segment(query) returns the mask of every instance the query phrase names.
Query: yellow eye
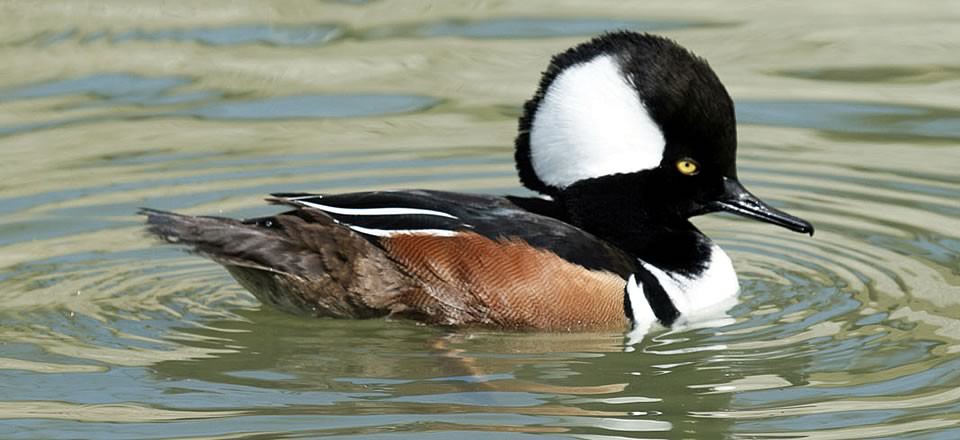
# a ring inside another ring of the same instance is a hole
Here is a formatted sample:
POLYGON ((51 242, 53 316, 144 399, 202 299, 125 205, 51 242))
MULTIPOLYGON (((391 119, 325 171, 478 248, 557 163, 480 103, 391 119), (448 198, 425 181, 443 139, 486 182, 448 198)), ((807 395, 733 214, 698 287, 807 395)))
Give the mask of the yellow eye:
POLYGON ((682 174, 689 176, 696 175, 699 171, 699 164, 695 161, 691 159, 687 158, 688 159, 682 159, 676 162, 676 167, 678 171, 682 174))

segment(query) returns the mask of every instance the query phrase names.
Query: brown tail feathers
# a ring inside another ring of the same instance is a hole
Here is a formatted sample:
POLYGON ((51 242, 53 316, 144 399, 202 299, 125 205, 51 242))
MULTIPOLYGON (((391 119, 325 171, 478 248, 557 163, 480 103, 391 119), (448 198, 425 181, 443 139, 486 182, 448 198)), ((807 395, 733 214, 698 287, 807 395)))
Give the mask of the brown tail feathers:
POLYGON ((185 246, 192 252, 209 258, 223 265, 239 282, 262 302, 296 313, 344 318, 367 318, 389 314, 399 294, 413 285, 413 281, 399 271, 381 250, 352 231, 337 224, 323 213, 299 211, 277 215, 269 219, 273 227, 226 218, 190 216, 142 208, 139 213, 147 216, 147 231, 168 242, 185 246))

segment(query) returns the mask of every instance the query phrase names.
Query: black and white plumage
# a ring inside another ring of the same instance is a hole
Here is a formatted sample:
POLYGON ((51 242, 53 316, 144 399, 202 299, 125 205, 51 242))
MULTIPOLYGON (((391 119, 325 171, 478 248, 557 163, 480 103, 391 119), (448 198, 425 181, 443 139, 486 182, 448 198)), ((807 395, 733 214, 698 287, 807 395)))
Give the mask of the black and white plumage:
POLYGON ((766 205, 740 185, 736 172, 736 130, 732 100, 708 64, 671 40, 646 34, 617 32, 606 34, 555 56, 520 119, 515 156, 521 183, 546 197, 505 197, 422 190, 365 192, 345 194, 276 193, 269 201, 294 208, 273 216, 242 221, 147 211, 150 231, 169 241, 179 243, 224 265, 240 282, 265 302, 319 316, 358 318, 391 315, 438 324, 550 330, 600 329, 632 324, 635 329, 691 321, 729 306, 739 287, 730 258, 688 220, 692 216, 724 211, 812 234, 811 224, 766 205))
MULTIPOLYGON (((296 193, 272 194, 275 199, 289 205, 306 207, 324 212, 337 222, 357 232, 374 242, 379 238, 400 234, 420 234, 440 236, 450 236, 460 232, 472 232, 491 239, 518 238, 536 248, 546 250, 586 268, 607 270, 625 277, 637 268, 637 262, 622 251, 581 229, 577 228, 554 216, 562 214, 552 201, 539 198, 508 197, 426 190, 405 190, 350 193, 329 195, 296 193)), ((266 225, 271 217, 246 221, 253 224, 266 225)))

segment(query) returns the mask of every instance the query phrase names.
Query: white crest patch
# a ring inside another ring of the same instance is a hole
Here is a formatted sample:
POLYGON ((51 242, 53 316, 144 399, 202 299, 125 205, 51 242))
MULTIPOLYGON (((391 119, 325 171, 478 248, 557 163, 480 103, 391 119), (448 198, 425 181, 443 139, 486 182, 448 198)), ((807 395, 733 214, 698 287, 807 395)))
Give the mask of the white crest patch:
POLYGON ((635 172, 658 167, 663 157, 665 141, 659 126, 653 121, 637 92, 622 75, 616 60, 611 55, 601 55, 588 62, 571 66, 557 76, 546 92, 534 116, 530 134, 530 151, 532 166, 539 179, 549 185, 562 188, 580 180, 614 174, 635 172))

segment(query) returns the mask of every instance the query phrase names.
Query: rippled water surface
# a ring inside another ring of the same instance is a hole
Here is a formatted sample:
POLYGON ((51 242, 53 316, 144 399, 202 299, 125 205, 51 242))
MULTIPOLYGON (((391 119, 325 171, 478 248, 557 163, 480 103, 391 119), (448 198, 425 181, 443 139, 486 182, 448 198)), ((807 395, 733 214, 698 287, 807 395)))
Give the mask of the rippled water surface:
POLYGON ((0 438, 246 438, 356 436, 379 438, 522 438, 532 435, 590 438, 960 438, 960 16, 960 5, 951 0, 915 3, 890 1, 740 2, 370 1, 212 3, 105 1, 0 2, 0 193, 0 438), (530 96, 549 55, 599 32, 619 27, 668 34, 710 60, 738 103, 741 177, 757 194, 818 225, 814 238, 720 215, 696 221, 732 255, 743 285, 734 323, 721 327, 655 333, 631 348, 620 334, 532 334, 440 330, 402 322, 309 320, 263 308, 217 265, 147 239, 134 213, 137 206, 238 216, 270 213, 260 198, 271 191, 341 191, 407 187, 522 194, 512 166, 512 140, 521 103, 530 96))

